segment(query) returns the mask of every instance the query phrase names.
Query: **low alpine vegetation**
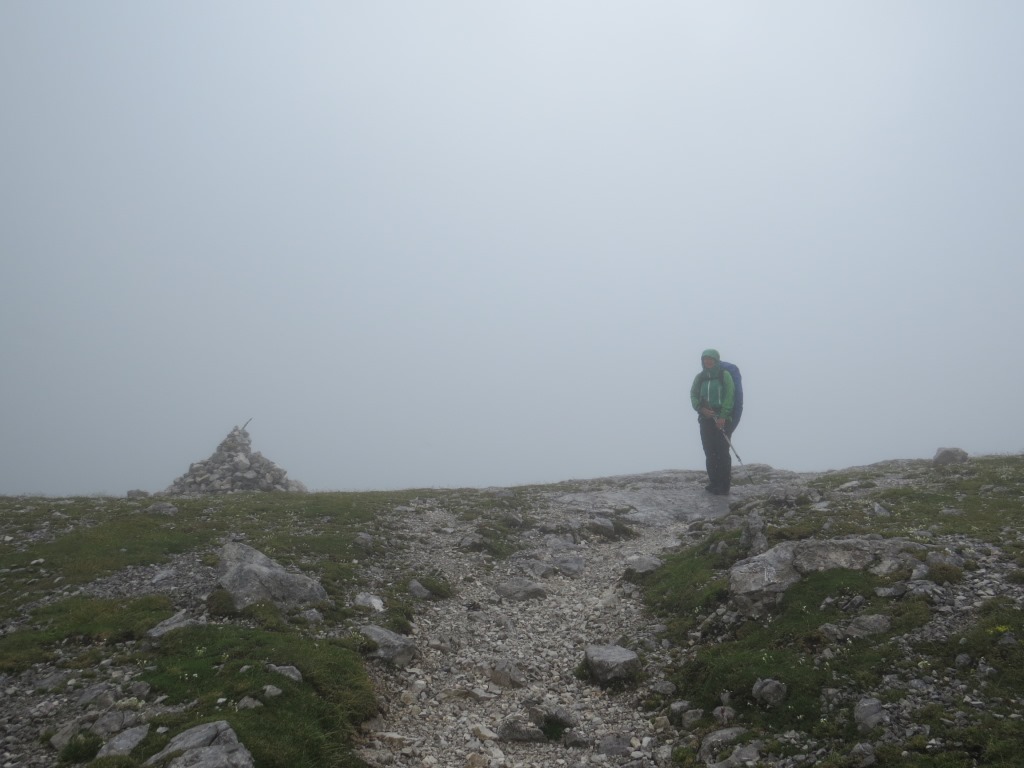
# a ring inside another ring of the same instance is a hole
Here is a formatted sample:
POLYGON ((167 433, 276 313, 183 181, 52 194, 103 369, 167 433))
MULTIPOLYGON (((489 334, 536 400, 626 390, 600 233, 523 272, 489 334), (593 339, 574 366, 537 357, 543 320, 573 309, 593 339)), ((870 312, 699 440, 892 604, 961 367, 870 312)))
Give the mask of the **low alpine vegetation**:
POLYGON ((838 768, 854 764, 848 756, 857 741, 879 741, 878 765, 1011 766, 1019 759, 1012 746, 1024 740, 1024 622, 1020 589, 979 601, 977 592, 994 594, 1000 584, 1021 584, 1019 560, 1023 540, 1024 458, 1000 456, 980 458, 954 467, 935 467, 927 462, 900 462, 899 482, 894 482, 891 463, 819 476, 807 485, 812 496, 778 491, 733 505, 732 512, 693 543, 668 557, 663 567, 644 583, 647 604, 666 623, 665 637, 681 649, 672 678, 692 709, 703 712, 691 748, 676 750, 677 765, 694 765, 700 736, 715 729, 712 713, 725 705, 731 713, 729 723, 750 728, 748 739, 762 738, 778 756, 791 754, 776 733, 806 734, 797 741, 819 744, 822 765, 838 768), (850 539, 906 541, 891 561, 868 568, 803 571, 785 591, 755 602, 730 590, 730 574, 751 557, 785 543, 850 539), (854 711, 865 698, 899 705, 894 712, 915 712, 922 737, 886 746, 885 722, 858 721, 854 711), (784 684, 785 699, 768 703, 756 694, 758 683, 769 678, 784 684))

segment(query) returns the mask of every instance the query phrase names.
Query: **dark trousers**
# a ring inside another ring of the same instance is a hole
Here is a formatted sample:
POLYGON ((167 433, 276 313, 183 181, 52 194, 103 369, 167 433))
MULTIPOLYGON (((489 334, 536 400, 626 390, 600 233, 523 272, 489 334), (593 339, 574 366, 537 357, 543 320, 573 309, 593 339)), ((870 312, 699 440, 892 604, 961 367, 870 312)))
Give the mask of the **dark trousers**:
POLYGON ((726 493, 730 490, 731 480, 731 458, 729 445, 724 434, 717 426, 713 419, 700 417, 699 422, 701 439, 706 458, 706 467, 710 486, 712 491, 726 493))

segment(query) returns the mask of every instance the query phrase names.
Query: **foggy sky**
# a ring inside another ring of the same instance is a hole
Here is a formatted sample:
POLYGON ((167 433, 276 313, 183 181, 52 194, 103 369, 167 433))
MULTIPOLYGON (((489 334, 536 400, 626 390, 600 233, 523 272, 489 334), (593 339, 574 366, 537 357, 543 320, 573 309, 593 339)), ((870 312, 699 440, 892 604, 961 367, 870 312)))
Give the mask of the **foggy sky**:
POLYGON ((702 469, 704 461, 688 390, 704 347, 714 347, 743 370, 747 409, 733 442, 745 462, 810 472, 897 458, 930 458, 939 446, 958 446, 974 454, 1022 451, 1024 228, 1023 6, 1016 2, 516 2, 10 2, 0 10, 0 493, 86 494, 163 489, 250 417, 253 447, 314 490, 507 485, 670 469, 702 469))

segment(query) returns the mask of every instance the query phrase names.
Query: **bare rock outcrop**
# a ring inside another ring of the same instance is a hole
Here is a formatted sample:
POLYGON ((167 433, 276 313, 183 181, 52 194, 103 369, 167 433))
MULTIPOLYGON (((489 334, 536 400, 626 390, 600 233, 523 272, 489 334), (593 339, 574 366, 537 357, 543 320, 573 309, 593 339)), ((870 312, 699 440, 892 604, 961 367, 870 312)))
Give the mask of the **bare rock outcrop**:
POLYGON ((200 725, 175 736, 164 749, 147 760, 146 765, 158 764, 161 760, 176 753, 181 753, 179 757, 171 762, 171 766, 199 768, 252 768, 254 762, 251 754, 239 741, 234 731, 228 723, 223 720, 200 725))
POLYGON ((858 570, 868 569, 877 574, 887 574, 905 566, 920 562, 910 552, 923 552, 924 546, 901 538, 886 539, 863 536, 850 536, 836 539, 811 539, 783 542, 762 553, 738 562, 730 569, 730 590, 737 595, 779 594, 800 581, 804 574, 840 568, 858 570))
POLYGON ((328 599, 327 592, 319 582, 301 573, 292 573, 261 552, 247 545, 231 541, 222 548, 218 583, 230 593, 237 610, 258 602, 268 601, 287 608, 292 608, 319 603, 328 599))

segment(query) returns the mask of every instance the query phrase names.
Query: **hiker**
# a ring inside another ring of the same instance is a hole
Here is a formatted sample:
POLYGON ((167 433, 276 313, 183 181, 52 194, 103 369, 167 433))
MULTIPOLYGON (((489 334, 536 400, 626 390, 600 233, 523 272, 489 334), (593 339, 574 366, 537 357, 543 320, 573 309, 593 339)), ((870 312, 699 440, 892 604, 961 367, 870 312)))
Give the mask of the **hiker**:
POLYGON ((694 379, 690 393, 692 407, 697 411, 701 439, 706 458, 706 466, 709 482, 704 489, 715 495, 729 495, 731 482, 731 459, 728 438, 735 426, 732 419, 735 395, 735 385, 732 375, 720 365, 721 359, 717 349, 707 349, 701 354, 702 370, 694 379))

